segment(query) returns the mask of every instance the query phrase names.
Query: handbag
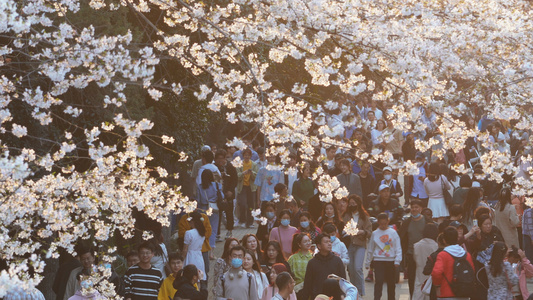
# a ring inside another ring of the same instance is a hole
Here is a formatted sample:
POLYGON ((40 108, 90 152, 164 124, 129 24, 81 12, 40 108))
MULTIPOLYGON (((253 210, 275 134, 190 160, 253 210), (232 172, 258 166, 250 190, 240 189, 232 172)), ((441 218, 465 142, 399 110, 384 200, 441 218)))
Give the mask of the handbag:
POLYGON ((453 203, 452 204, 453 199, 451 195, 447 189, 446 188, 444 184, 444 182, 441 174, 441 182, 442 192, 445 202, 447 206, 451 206, 453 203))
MULTIPOLYGON (((207 193, 204 189, 204 194, 206 199, 207 199, 208 203, 208 207, 211 208, 214 213, 217 213, 219 210, 219 206, 218 208, 217 202, 210 202, 208 197, 207 197, 207 193)), ((218 189, 218 186, 217 187, 218 189)), ((218 202, 218 199, 217 200, 218 202)))
POLYGON ((431 294, 432 282, 432 278, 430 275, 423 284, 421 288, 421 290, 422 294, 426 295, 430 295, 431 294))

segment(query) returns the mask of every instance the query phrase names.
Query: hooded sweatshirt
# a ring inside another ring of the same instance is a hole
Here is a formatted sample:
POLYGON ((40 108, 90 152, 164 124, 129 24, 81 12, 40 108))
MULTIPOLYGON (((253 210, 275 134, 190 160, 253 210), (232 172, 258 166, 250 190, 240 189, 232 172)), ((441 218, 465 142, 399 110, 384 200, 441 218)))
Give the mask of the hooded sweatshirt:
POLYGON ((346 278, 345 266, 340 258, 331 252, 325 256, 319 253, 316 254, 309 262, 307 266, 302 293, 302 299, 306 299, 310 298, 313 299, 322 292, 322 286, 328 275, 334 274, 343 278, 346 278))
POLYGON ((437 259, 435 265, 431 274, 432 275, 433 285, 440 286, 440 295, 437 296, 440 298, 456 297, 455 296, 447 282, 453 280, 453 272, 454 258, 463 257, 466 253, 467 257, 467 260, 470 264, 473 270, 475 270, 473 262, 471 255, 464 250, 461 246, 457 245, 451 245, 444 248, 444 250, 437 255, 437 259))
POLYGON ((401 242, 398 234, 394 229, 388 228, 386 230, 382 230, 378 228, 373 232, 368 245, 365 267, 369 267, 372 260, 379 261, 387 261, 394 262, 395 265, 399 265, 402 260, 402 253, 401 242))

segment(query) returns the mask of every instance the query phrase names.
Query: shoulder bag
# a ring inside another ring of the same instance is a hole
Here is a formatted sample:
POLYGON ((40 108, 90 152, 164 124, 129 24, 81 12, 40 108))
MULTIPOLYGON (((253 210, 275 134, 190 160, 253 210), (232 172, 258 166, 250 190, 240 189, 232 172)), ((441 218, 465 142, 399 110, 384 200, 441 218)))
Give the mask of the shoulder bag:
POLYGON ((452 205, 453 203, 453 199, 451 195, 448 190, 447 190, 443 179, 441 174, 440 178, 441 182, 442 192, 445 202, 448 207, 452 205))
MULTIPOLYGON (((209 208, 211 208, 214 213, 218 212, 219 210, 219 206, 218 208, 217 202, 213 202, 209 201, 209 198, 208 198, 206 189, 204 189, 204 193, 205 197, 207 200, 209 208)), ((218 190, 218 186, 215 182, 215 184, 218 190)), ((218 196, 216 197, 218 198, 218 196)), ((218 201, 218 199, 216 200, 218 201)))

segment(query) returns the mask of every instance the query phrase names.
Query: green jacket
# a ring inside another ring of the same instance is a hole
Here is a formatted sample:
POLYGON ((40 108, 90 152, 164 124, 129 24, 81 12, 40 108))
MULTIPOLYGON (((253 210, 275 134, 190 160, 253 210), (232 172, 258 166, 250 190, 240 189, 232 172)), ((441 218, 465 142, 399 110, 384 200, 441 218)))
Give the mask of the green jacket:
MULTIPOLYGON (((252 173, 250 176, 250 187, 252 192, 256 192, 257 188, 258 187, 254 184, 256 175, 257 175, 259 169, 258 164, 252 161, 252 173)), ((242 166, 238 168, 236 168, 238 177, 237 192, 237 193, 241 193, 243 186, 244 175, 243 172, 243 168, 242 166)))

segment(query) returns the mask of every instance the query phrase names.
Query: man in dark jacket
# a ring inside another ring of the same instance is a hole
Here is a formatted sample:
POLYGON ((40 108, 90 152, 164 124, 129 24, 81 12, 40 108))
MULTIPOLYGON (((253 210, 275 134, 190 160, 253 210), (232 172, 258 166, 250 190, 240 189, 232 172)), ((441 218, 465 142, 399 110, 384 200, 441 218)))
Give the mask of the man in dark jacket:
POLYGON ((324 282, 330 274, 334 274, 343 278, 346 278, 345 268, 341 259, 332 253, 332 243, 329 235, 323 234, 319 234, 315 239, 315 243, 319 251, 308 263, 305 276, 303 288, 301 292, 302 299, 315 299, 316 296, 322 292, 322 287, 324 282))
POLYGON ((410 202, 411 212, 411 217, 404 222, 401 227, 399 233, 402 249, 402 253, 404 253, 404 260, 408 273, 408 283, 410 296, 412 297, 414 291, 414 287, 416 270, 416 264, 413 256, 414 244, 422 239, 425 225, 433 222, 422 215, 421 213, 423 206, 422 200, 414 199, 410 202))
POLYGON ((342 187, 344 187, 348 190, 349 194, 356 194, 363 199, 362 189, 360 179, 358 175, 352 173, 352 168, 349 160, 345 159, 340 162, 340 168, 342 171, 342 173, 336 176, 337 179, 342 187))
MULTIPOLYGON (((216 152, 215 157, 215 164, 219 170, 221 174, 223 186, 222 188, 222 192, 225 197, 226 203, 225 210, 224 210, 226 217, 226 227, 227 229, 226 238, 232 237, 232 231, 234 227, 234 219, 233 212, 234 208, 233 201, 235 198, 235 189, 237 185, 238 178, 236 169, 232 164, 227 162, 226 155, 226 150, 221 149, 216 152)), ((217 235, 217 240, 220 240, 220 223, 223 218, 219 218, 219 223, 217 235)))
POLYGON ((378 198, 371 203, 368 209, 368 212, 371 216, 376 217, 381 213, 386 213, 389 215, 390 223, 394 225, 398 228, 401 222, 404 213, 403 208, 400 204, 399 201, 390 197, 390 188, 387 184, 383 184, 378 187, 379 194, 378 198))

